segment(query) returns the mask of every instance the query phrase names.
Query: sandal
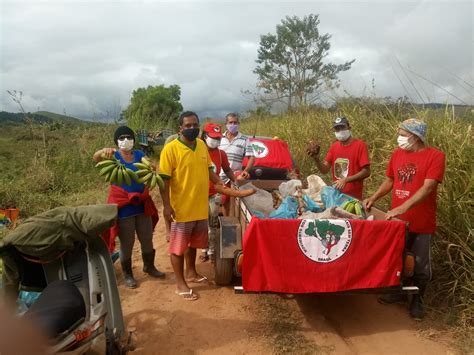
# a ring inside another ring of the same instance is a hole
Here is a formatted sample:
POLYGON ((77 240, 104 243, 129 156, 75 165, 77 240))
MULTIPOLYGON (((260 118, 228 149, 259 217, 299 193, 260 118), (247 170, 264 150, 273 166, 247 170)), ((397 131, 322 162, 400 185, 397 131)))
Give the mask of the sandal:
POLYGON ((187 279, 186 282, 195 283, 207 283, 209 282, 208 278, 204 276, 198 275, 197 278, 187 279))
POLYGON ((194 301, 198 299, 199 297, 197 294, 193 293, 192 289, 188 290, 190 291, 180 292, 177 290, 174 292, 178 295, 181 296, 184 300, 189 301, 194 301))

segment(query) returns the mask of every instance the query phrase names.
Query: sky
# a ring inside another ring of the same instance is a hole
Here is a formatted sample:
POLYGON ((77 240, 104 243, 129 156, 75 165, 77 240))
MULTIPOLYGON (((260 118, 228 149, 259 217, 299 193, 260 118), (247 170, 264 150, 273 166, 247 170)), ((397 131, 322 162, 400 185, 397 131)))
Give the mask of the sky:
POLYGON ((326 103, 335 97, 368 95, 397 97, 406 96, 416 102, 436 102, 458 104, 474 104, 474 78, 473 1, 452 0, 396 1, 276 1, 140 1, 0 0, 0 111, 18 112, 18 106, 8 94, 7 90, 23 91, 22 104, 27 112, 42 110, 66 114, 81 118, 111 118, 128 106, 133 90, 151 85, 180 85, 183 109, 196 111, 200 116, 221 118, 228 112, 244 112, 255 107, 251 96, 242 93, 247 90, 256 91, 257 77, 253 72, 261 35, 272 33, 285 16, 300 16, 319 13, 320 33, 331 34, 331 48, 325 61, 340 64, 355 58, 351 69, 340 75, 341 86, 337 91, 323 94, 326 103))

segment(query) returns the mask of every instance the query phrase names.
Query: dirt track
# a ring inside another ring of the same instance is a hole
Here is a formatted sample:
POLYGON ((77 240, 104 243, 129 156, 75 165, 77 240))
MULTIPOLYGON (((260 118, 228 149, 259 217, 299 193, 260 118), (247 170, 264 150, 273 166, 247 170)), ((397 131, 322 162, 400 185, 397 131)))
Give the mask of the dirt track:
MULTIPOLYGON (((265 354, 277 352, 352 354, 455 354, 453 350, 438 342, 442 334, 410 319, 403 306, 384 306, 377 303, 375 296, 319 296, 307 295, 286 299, 277 295, 236 295, 231 287, 218 287, 212 284, 192 285, 193 289, 200 295, 200 299, 193 302, 185 301, 175 295, 174 278, 167 253, 167 244, 164 238, 164 227, 161 220, 155 231, 155 247, 157 251, 157 267, 166 272, 166 280, 155 280, 143 274, 138 241, 135 245, 134 256, 134 272, 140 286, 134 290, 127 289, 123 286, 121 273, 116 265, 126 326, 133 330, 136 349, 132 354, 191 354, 195 353, 236 354, 265 354)), ((213 272, 210 263, 198 263, 198 271, 212 280, 213 272)))

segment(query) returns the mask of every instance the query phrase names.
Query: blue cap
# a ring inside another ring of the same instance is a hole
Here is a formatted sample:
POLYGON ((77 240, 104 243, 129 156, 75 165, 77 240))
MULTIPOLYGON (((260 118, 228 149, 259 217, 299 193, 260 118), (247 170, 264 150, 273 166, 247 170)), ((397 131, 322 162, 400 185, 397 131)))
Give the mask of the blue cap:
POLYGON ((417 136, 421 139, 423 143, 425 142, 427 126, 426 123, 414 118, 410 118, 400 123, 399 128, 403 129, 417 136))

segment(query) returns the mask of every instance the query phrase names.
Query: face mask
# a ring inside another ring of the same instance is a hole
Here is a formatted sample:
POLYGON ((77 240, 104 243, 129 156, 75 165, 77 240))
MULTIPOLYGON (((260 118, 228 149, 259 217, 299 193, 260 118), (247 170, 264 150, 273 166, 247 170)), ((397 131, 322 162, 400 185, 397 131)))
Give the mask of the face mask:
POLYGON ((134 144, 134 140, 132 139, 125 138, 124 140, 118 140, 118 145, 119 149, 126 151, 131 151, 133 148, 134 144))
POLYGON ((409 150, 411 148, 412 144, 413 143, 409 143, 409 137, 407 137, 399 135, 397 138, 397 142, 399 147, 405 150, 409 150))
POLYGON ((226 126, 228 130, 231 134, 236 134, 238 132, 239 128, 239 124, 227 124, 226 126))
POLYGON ((192 141, 193 141, 198 137, 200 130, 199 128, 188 128, 182 130, 182 134, 187 140, 192 141))
POLYGON ((214 149, 220 146, 220 140, 211 138, 212 137, 206 137, 205 139, 206 143, 209 148, 214 149))
POLYGON ((335 132, 335 136, 337 140, 341 141, 345 141, 350 138, 351 134, 351 131, 349 130, 342 130, 344 131, 335 132))

